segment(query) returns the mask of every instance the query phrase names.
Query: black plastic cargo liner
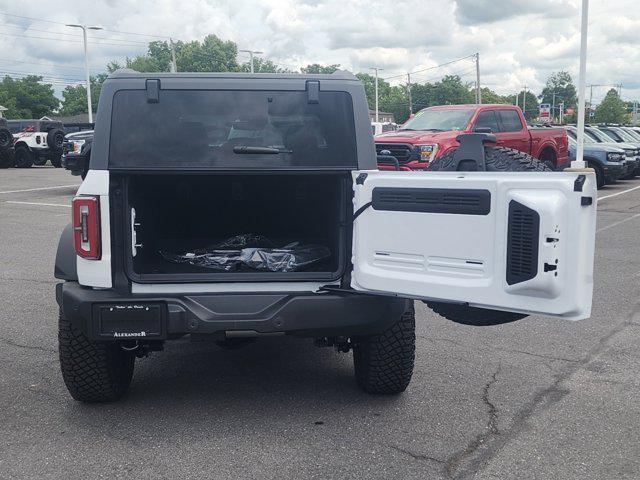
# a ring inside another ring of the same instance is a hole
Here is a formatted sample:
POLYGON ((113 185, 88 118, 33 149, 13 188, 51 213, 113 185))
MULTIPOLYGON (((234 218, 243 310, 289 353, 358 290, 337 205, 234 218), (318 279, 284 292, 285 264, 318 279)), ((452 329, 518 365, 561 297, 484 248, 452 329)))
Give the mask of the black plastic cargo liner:
POLYGON ((138 175, 123 177, 125 184, 126 223, 125 244, 127 276, 137 283, 152 283, 268 281, 330 281, 341 277, 347 257, 348 232, 346 228, 351 196, 351 178, 343 174, 302 175, 298 174, 227 174, 219 175, 138 175), (248 268, 221 271, 190 264, 170 261, 165 253, 183 254, 217 244, 235 235, 248 233, 264 236, 276 245, 286 245, 296 241, 301 245, 318 245, 328 248, 331 254, 303 271, 280 272, 264 271, 248 268), (136 248, 136 256, 132 254, 132 208, 135 208, 136 241, 141 247, 136 248))

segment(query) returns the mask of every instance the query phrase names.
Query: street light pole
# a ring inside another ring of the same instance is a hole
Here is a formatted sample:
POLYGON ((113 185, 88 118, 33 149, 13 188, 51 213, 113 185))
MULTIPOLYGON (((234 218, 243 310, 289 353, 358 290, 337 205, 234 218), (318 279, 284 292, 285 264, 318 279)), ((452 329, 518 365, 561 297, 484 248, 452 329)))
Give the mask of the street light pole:
POLYGON ((88 27, 84 25, 72 24, 67 24, 68 27, 81 28, 83 33, 84 48, 86 85, 87 101, 89 123, 93 123, 92 107, 90 85, 89 63, 88 60, 87 33, 87 29, 92 30, 101 30, 101 27, 92 26, 88 27))
POLYGON ((239 50, 239 52, 241 52, 248 53, 250 57, 250 71, 253 75, 254 71, 254 55, 259 55, 264 53, 260 51, 244 50, 239 50))
POLYGON ((480 79, 480 54, 476 52, 476 103, 478 104, 482 104, 481 88, 480 79))
POLYGON ((377 124, 379 121, 379 99, 378 78, 378 74, 381 69, 377 67, 371 67, 371 69, 375 71, 375 120, 377 124))
POLYGON ((581 37, 580 60, 578 95, 578 114, 577 137, 576 160, 572 162, 572 168, 585 168, 584 155, 584 138, 585 116, 586 71, 587 53, 588 12, 589 0, 582 0, 581 37))

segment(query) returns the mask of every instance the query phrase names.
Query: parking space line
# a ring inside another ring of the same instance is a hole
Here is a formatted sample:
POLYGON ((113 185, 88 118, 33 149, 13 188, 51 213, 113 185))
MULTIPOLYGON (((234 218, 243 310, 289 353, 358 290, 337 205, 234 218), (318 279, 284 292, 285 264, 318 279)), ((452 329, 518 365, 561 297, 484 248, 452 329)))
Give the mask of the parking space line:
POLYGON ((63 207, 67 208, 71 208, 71 205, 63 204, 42 203, 34 202, 12 201, 7 201, 3 203, 16 204, 31 205, 44 206, 63 207))
POLYGON ((614 197, 630 192, 635 190, 640 189, 640 186, 638 186, 619 192, 609 195, 601 197, 598 198, 598 202, 605 199, 614 197))
POLYGON ((78 184, 74 184, 72 185, 64 185, 48 187, 35 188, 19 190, 7 191, 0 191, 0 194, 6 194, 19 193, 36 191, 40 191, 58 189, 73 187, 77 187, 80 185, 78 184))
POLYGON ((636 218, 640 217, 640 214, 636 214, 630 217, 619 221, 596 230, 596 234, 603 231, 614 227, 627 222, 636 218))

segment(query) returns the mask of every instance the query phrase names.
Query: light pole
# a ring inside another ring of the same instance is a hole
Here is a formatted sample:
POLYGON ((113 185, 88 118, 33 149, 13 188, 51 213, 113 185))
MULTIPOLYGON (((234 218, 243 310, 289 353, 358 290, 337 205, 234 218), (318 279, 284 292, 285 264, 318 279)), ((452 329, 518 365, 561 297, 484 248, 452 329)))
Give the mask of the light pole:
POLYGON ((239 50, 239 52, 249 53, 250 57, 250 71, 253 75, 254 71, 254 55, 259 55, 264 53, 260 51, 244 50, 239 50))
POLYGON ((587 47, 588 17, 588 0, 582 0, 581 27, 581 37, 580 60, 579 74, 578 97, 578 114, 576 159, 571 164, 572 168, 585 168, 586 165, 583 158, 584 150, 585 103, 586 77, 587 47))
POLYGON ((481 88, 480 79, 480 54, 476 52, 475 58, 476 56, 476 103, 478 104, 482 104, 481 88))
POLYGON ((68 27, 81 28, 83 32, 84 48, 85 63, 86 85, 87 98, 88 112, 89 123, 93 123, 92 108, 91 100, 90 83, 90 79, 88 58, 87 39, 87 29, 92 30, 101 30, 101 27, 91 26, 88 27, 84 25, 74 24, 67 24, 68 27))
POLYGON ((379 100, 378 79, 378 74, 381 69, 377 67, 371 67, 371 69, 375 71, 375 120, 377 124, 379 121, 379 100))

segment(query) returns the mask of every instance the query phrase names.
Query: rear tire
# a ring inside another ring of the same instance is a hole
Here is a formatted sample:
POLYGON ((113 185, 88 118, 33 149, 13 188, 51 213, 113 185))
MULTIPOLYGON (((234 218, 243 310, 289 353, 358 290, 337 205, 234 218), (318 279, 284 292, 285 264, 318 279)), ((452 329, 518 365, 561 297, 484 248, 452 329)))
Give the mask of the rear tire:
POLYGON ((135 357, 132 353, 123 351, 117 343, 105 343, 91 342, 82 331, 76 328, 60 312, 59 321, 59 355, 62 374, 64 382, 69 392, 74 399, 87 403, 102 403, 115 401, 121 398, 128 390, 133 374, 135 357))
POLYGON ((15 148, 15 153, 14 157, 15 161, 15 166, 19 168, 29 168, 34 164, 35 157, 31 151, 25 146, 19 146, 15 148))
MULTIPOLYGON (((425 302, 429 308, 443 317, 456 323, 467 325, 484 326, 497 325, 516 321, 526 317, 528 315, 473 307, 466 305, 437 302, 425 302)), ((540 160, 528 154, 515 150, 502 147, 485 147, 485 157, 486 171, 493 172, 502 172, 506 171, 515 172, 542 172, 553 171, 550 167, 540 160)), ((455 170, 454 157, 455 149, 446 153, 429 166, 427 170, 442 171, 448 171, 455 170)), ((462 161, 458 170, 465 171, 465 165, 462 161)), ((475 167, 475 161, 470 163, 475 167)))
POLYGON ((353 354, 356 380, 361 389, 370 394, 397 394, 403 392, 409 384, 413 373, 415 353, 415 314, 413 302, 411 301, 406 311, 396 323, 380 334, 354 339, 353 354))

